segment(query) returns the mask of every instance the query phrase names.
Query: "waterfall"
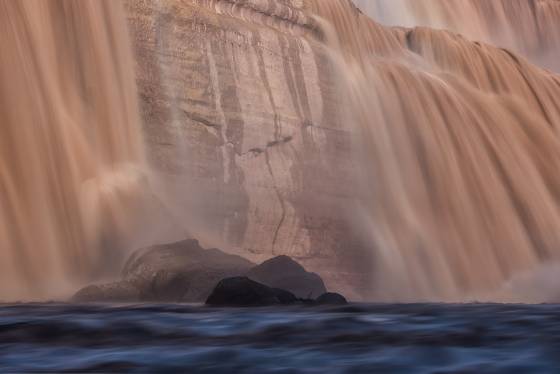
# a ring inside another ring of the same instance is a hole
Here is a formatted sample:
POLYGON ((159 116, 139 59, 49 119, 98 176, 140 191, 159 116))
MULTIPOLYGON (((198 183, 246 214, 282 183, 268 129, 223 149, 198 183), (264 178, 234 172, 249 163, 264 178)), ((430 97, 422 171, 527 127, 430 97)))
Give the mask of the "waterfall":
POLYGON ((453 31, 473 40, 485 42, 523 54, 534 62, 560 72, 560 29, 557 24, 560 19, 560 1, 556 0, 412 0, 357 0, 356 4, 373 18, 387 25, 411 27, 422 26, 453 31))
POLYGON ((358 134, 356 154, 362 186, 361 199, 363 209, 356 224, 367 225, 375 255, 373 295, 378 300, 391 301, 439 300, 444 301, 493 300, 526 300, 505 286, 518 275, 537 270, 540 266, 557 261, 560 254, 560 77, 528 62, 523 56, 487 43, 513 47, 528 57, 536 56, 532 47, 540 48, 539 53, 546 53, 545 29, 560 22, 556 1, 505 0, 501 1, 421 1, 363 1, 371 15, 380 14, 392 23, 403 21, 404 26, 422 24, 445 27, 465 34, 430 28, 387 27, 370 19, 346 0, 314 0, 309 2, 318 19, 325 43, 332 53, 350 123, 358 134), (524 40, 518 40, 512 30, 515 26, 532 23, 537 29, 524 40), (487 7, 504 16, 496 23, 487 7), (532 44, 531 37, 543 42, 532 44))
MULTIPOLYGON (((255 14, 274 13, 270 23, 282 32, 295 32, 327 51, 331 65, 319 74, 335 74, 343 122, 354 136, 356 179, 358 206, 353 215, 359 233, 365 232, 373 255, 371 297, 379 301, 467 301, 471 300, 540 301, 537 288, 524 285, 533 278, 548 282, 560 259, 560 75, 560 27, 560 0, 376 0, 300 0, 304 10, 292 13, 289 1, 249 1, 255 14), (317 27, 306 21, 308 15, 316 19, 317 27), (305 12, 306 23, 296 23, 305 12), (533 290, 530 298, 520 290, 533 290), (544 268, 544 275, 532 277, 544 268)), ((121 0, 0 0, 0 249, 0 300, 37 299, 67 294, 84 283, 117 273, 133 237, 151 236, 146 224, 165 208, 150 189, 135 82, 134 60, 121 0)), ((245 0, 205 1, 219 14, 246 15, 239 6, 245 0)))
POLYGON ((118 266, 120 239, 129 227, 141 181, 144 157, 134 73, 134 65, 122 2, 111 0, 0 0, 0 162, 0 300, 50 297, 75 289, 78 283, 99 275, 108 268, 118 266))

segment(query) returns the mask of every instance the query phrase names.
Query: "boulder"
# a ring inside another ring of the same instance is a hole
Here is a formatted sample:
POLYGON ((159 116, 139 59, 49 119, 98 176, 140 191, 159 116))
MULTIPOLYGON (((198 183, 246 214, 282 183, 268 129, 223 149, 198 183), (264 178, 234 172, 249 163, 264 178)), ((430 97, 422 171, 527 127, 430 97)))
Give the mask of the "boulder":
POLYGON ((132 302, 144 301, 159 302, 204 302, 219 281, 225 278, 244 275, 254 264, 242 257, 228 254, 217 249, 205 249, 200 246, 197 240, 190 239, 170 244, 159 245, 136 251, 128 260, 122 272, 122 280, 108 284, 88 286, 81 290, 72 299, 76 301, 101 302, 113 301, 132 302))
POLYGON ((345 297, 337 293, 325 293, 320 296, 314 301, 314 304, 319 305, 346 305, 347 301, 345 297))
POLYGON ((321 277, 314 273, 306 271, 305 268, 288 256, 279 256, 268 260, 259 265, 252 268, 246 275, 251 279, 270 287, 286 290, 294 294, 296 297, 304 299, 312 299, 327 292, 325 286, 321 277))
POLYGON ((180 302, 204 302, 213 289, 220 280, 225 278, 244 275, 254 264, 242 257, 228 254, 218 249, 203 249, 196 240, 191 239, 175 243, 155 246, 142 250, 140 250, 133 254, 123 269, 123 278, 139 278, 145 280, 141 292, 141 301, 180 302))
MULTIPOLYGON (((220 281, 245 276, 254 283, 242 283, 230 281, 221 287, 248 286, 249 294, 244 296, 258 300, 262 299, 270 291, 276 298, 265 302, 266 305, 273 304, 276 299, 287 300, 294 298, 310 300, 326 292, 323 281, 317 274, 309 272, 302 266, 288 256, 279 256, 266 261, 256 266, 251 262, 242 257, 228 254, 217 249, 203 249, 197 240, 190 239, 174 243, 154 246, 136 251, 130 257, 124 267, 121 281, 104 284, 87 286, 76 293, 72 300, 79 302, 205 302, 220 281)), ((259 306, 262 302, 256 302, 259 306)))
POLYGON ((206 249, 202 248, 197 240, 193 239, 188 239, 182 241, 169 244, 158 245, 136 251, 130 257, 125 265, 122 273, 123 277, 138 276, 155 273, 161 270, 172 272, 182 272, 195 271, 203 269, 230 269, 245 272, 255 265, 246 259, 240 256, 228 254, 218 249, 206 249))
POLYGON ((133 282, 125 281, 116 282, 98 285, 90 285, 85 287, 80 290, 72 297, 72 301, 77 302, 134 302, 139 300, 140 296, 140 291, 133 282))
POLYGON ((225 279, 219 282, 206 301, 206 305, 219 306, 244 307, 259 306, 284 305, 295 304, 299 302, 295 295, 287 291, 270 287, 254 281, 246 277, 234 277, 225 279))

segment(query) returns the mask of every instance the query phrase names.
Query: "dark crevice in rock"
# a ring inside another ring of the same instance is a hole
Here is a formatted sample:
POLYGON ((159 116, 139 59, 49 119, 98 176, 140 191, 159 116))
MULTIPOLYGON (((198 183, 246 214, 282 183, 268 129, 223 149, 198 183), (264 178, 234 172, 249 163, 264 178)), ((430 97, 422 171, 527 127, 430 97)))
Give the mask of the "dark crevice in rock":
POLYGON ((273 147, 278 145, 287 143, 293 140, 293 137, 291 136, 285 136, 280 139, 272 141, 267 143, 267 148, 269 147, 273 147))
POLYGON ((276 228, 273 236, 271 252, 275 255, 275 248, 280 230, 285 220, 286 212, 285 203, 279 188, 278 188, 270 162, 270 159, 268 151, 264 152, 267 167, 272 179, 273 184, 273 188, 280 204, 281 208, 281 216, 278 224, 276 228))
POLYGON ((183 114, 188 118, 193 121, 197 123, 199 123, 207 127, 215 128, 219 128, 222 126, 219 124, 213 123, 207 119, 197 115, 194 113, 184 110, 182 110, 183 114))
POLYGON ((268 148, 277 146, 285 144, 290 142, 293 140, 293 136, 285 136, 281 138, 281 139, 268 142, 265 147, 255 147, 250 149, 246 152, 238 154, 237 155, 242 157, 248 154, 259 155, 265 153, 268 149, 268 148))

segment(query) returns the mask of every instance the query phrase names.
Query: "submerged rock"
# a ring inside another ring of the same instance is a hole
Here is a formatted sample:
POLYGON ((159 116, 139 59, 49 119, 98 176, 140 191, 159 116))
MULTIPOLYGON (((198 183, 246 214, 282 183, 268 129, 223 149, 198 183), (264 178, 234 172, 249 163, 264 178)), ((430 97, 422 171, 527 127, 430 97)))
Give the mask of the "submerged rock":
POLYGON ((288 256, 278 256, 252 268, 246 275, 251 279, 261 283, 270 287, 282 289, 289 291, 299 298, 303 298, 311 299, 327 292, 323 281, 320 276, 314 273, 306 271, 304 267, 288 256))
POLYGON ((325 293, 318 297, 314 302, 314 304, 319 305, 344 305, 348 303, 345 297, 337 293, 332 293, 328 292, 330 293, 325 293))
POLYGON ((254 281, 246 277, 234 277, 221 280, 206 301, 206 305, 221 306, 236 306, 238 307, 251 306, 290 305, 299 302, 298 298, 290 292, 275 288, 270 287, 254 281))

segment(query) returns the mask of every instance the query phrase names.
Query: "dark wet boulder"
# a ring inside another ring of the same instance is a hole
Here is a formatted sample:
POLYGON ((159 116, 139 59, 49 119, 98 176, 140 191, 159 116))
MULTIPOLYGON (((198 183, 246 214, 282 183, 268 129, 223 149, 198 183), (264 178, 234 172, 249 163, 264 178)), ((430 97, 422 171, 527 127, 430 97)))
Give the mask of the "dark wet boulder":
POLYGON ((252 268, 246 275, 251 279, 270 287, 286 290, 292 293, 298 298, 309 299, 319 296, 327 291, 323 282, 320 276, 314 273, 306 271, 304 267, 288 256, 279 256, 268 260, 252 268))
POLYGON ((345 297, 337 293, 332 293, 328 292, 330 293, 325 293, 318 297, 314 302, 314 304, 319 305, 343 305, 347 304, 347 301, 345 297))
POLYGON ((234 277, 225 279, 219 282, 206 301, 206 305, 219 306, 243 307, 280 305, 288 305, 300 302, 291 292, 270 287, 252 280, 247 277, 234 277))

